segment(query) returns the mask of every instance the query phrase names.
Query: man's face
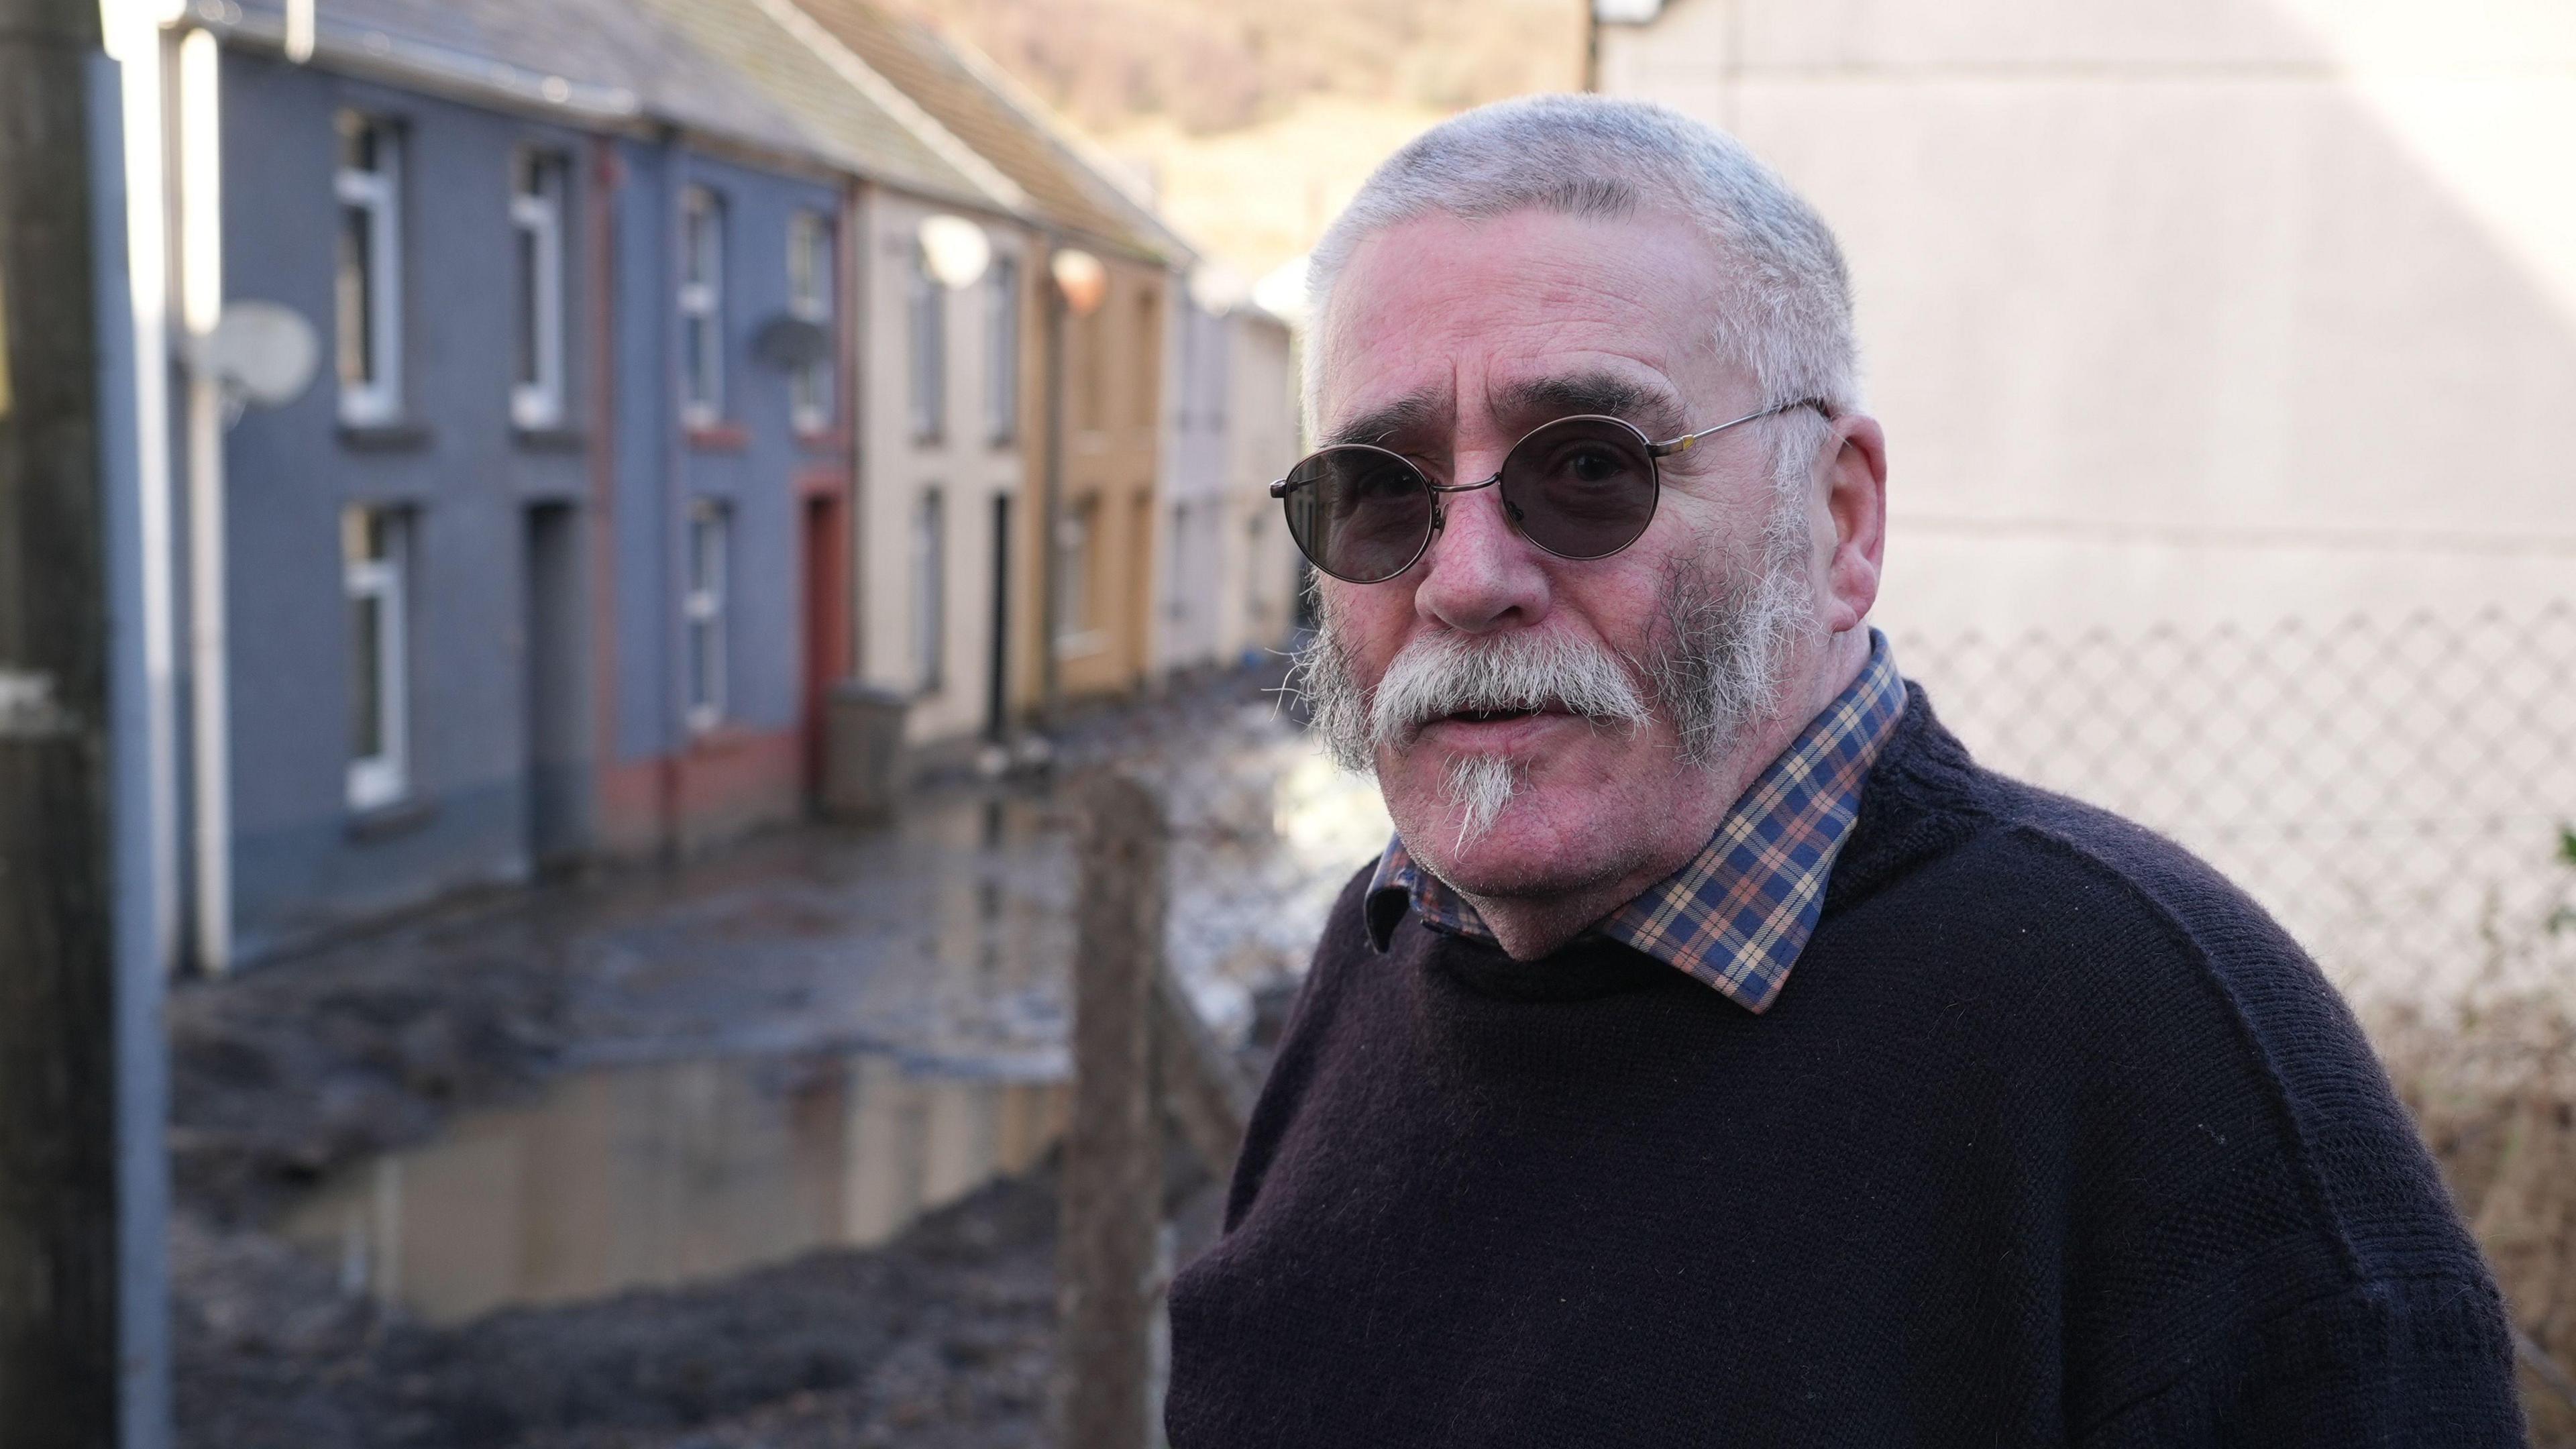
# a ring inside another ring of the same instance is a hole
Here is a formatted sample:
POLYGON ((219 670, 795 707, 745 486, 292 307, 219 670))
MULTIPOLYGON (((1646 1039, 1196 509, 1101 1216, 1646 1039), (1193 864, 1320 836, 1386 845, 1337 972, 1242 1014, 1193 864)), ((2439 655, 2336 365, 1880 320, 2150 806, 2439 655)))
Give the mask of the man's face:
MULTIPOLYGON (((1446 524, 1422 559, 1395 580, 1365 586, 1322 580, 1328 670, 1381 709, 1369 752, 1393 820, 1414 854, 1455 887, 1483 897, 1548 896, 1619 880, 1644 863, 1683 859, 1712 833, 1732 795, 1710 764, 1777 703, 1779 677, 1811 634, 1833 522, 1797 488, 1784 498, 1771 468, 1778 418, 1733 429, 1661 462, 1662 491, 1652 524, 1629 549, 1602 560, 1566 561, 1537 548, 1510 526, 1496 489, 1446 496, 1446 524), (1536 712, 1461 710, 1389 728, 1383 706, 1425 679, 1432 699, 1488 662, 1511 660, 1558 697, 1536 712), (1825 528, 1827 549, 1811 545, 1811 517, 1825 528)), ((1532 209, 1481 223, 1427 216, 1370 236, 1342 271, 1322 358, 1321 423, 1331 441, 1369 441, 1409 456, 1437 482, 1481 481, 1530 428, 1574 412, 1619 415, 1659 442, 1770 404, 1713 349, 1718 259, 1683 222, 1656 217, 1590 221, 1532 209)))

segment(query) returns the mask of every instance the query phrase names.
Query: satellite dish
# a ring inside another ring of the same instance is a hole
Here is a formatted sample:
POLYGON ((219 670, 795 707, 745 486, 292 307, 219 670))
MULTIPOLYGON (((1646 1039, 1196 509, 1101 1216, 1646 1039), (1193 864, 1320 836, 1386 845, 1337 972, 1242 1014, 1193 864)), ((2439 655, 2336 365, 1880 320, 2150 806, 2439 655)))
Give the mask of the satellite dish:
POLYGON ((280 304, 244 299, 226 304, 215 327, 198 339, 194 351, 194 366, 216 379, 225 391, 251 406, 279 407, 301 396, 312 383, 320 357, 317 330, 302 315, 280 304))
POLYGON ((1098 257, 1084 251, 1069 248, 1056 251, 1050 261, 1051 274, 1071 313, 1077 317, 1088 316, 1099 307, 1105 298, 1108 280, 1105 266, 1098 257))
POLYGON ((919 240, 927 268, 933 278, 952 289, 963 289, 983 277, 992 257, 991 241, 982 227, 964 218, 948 214, 936 214, 925 218, 919 226, 919 240))
POLYGON ((816 322, 782 313, 764 324, 755 336, 753 346, 754 356, 768 366, 783 371, 791 371, 830 358, 834 342, 829 331, 816 322))

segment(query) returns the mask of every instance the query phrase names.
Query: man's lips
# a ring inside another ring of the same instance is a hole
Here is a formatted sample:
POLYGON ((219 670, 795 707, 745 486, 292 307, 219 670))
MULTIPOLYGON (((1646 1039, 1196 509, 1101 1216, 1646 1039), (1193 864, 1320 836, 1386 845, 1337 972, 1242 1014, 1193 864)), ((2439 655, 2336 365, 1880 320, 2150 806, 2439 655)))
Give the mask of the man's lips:
POLYGON ((1557 704, 1534 708, 1456 711, 1427 721, 1417 731, 1422 734, 1438 733, 1496 741, 1543 727, 1550 723, 1574 718, 1570 711, 1557 704))

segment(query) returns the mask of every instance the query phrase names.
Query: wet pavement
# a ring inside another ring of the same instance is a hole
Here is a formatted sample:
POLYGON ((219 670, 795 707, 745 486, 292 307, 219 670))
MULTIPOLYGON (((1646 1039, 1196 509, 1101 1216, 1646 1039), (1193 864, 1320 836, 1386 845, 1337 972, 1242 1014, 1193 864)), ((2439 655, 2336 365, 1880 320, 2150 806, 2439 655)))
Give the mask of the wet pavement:
MULTIPOLYGON (((182 1204, 234 1230, 274 1232, 329 1269, 342 1292, 442 1324, 511 1304, 547 1304, 722 1276, 815 1249, 883 1244, 919 1216, 1038 1161, 1060 1131, 1074 858, 1071 814, 1058 787, 1045 780, 949 786, 918 797, 888 829, 783 829, 680 868, 634 871, 438 914, 178 995, 173 1005, 177 1094, 174 1140, 182 1204)), ((1162 788, 1172 821, 1169 956, 1220 1040, 1240 1044, 1262 993, 1291 989, 1333 896, 1387 835, 1373 786, 1336 773, 1254 678, 1236 677, 1080 728, 1064 743, 1055 780, 1113 762, 1162 788)))
POLYGON ((889 1242, 926 1213, 955 1203, 998 1176, 1027 1173, 1062 1132, 1068 1092, 1063 1082, 916 1069, 891 1054, 867 1053, 680 1060, 591 1069, 555 1081, 533 1102, 466 1115, 421 1146, 368 1158, 293 1205, 277 1228, 284 1239, 337 1266, 339 1291, 401 1306, 431 1324, 459 1323, 505 1305, 563 1303, 717 1277, 824 1248, 870 1248, 889 1242))

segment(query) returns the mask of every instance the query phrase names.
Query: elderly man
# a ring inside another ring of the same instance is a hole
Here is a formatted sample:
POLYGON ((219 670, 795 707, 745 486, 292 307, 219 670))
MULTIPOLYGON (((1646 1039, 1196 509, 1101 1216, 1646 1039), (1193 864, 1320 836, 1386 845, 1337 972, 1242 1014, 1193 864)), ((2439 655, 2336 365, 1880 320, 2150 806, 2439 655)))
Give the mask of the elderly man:
POLYGON ((2348 1012, 2293 943, 2246 898, 2168 841, 1978 768, 1867 624, 1883 564, 1885 444, 1858 401, 1847 278, 1834 239, 1810 209, 1730 138, 1651 106, 1554 96, 1473 111, 1424 135, 1375 174, 1314 255, 1308 408, 1328 444, 1278 484, 1295 537, 1320 571, 1324 629, 1306 670, 1319 730, 1347 763, 1374 770, 1399 835, 1334 907, 1239 1160, 1221 1241, 1173 1284, 1169 1438, 1180 1449, 1355 1445, 2519 1445, 2509 1330, 2491 1279, 2348 1012))

